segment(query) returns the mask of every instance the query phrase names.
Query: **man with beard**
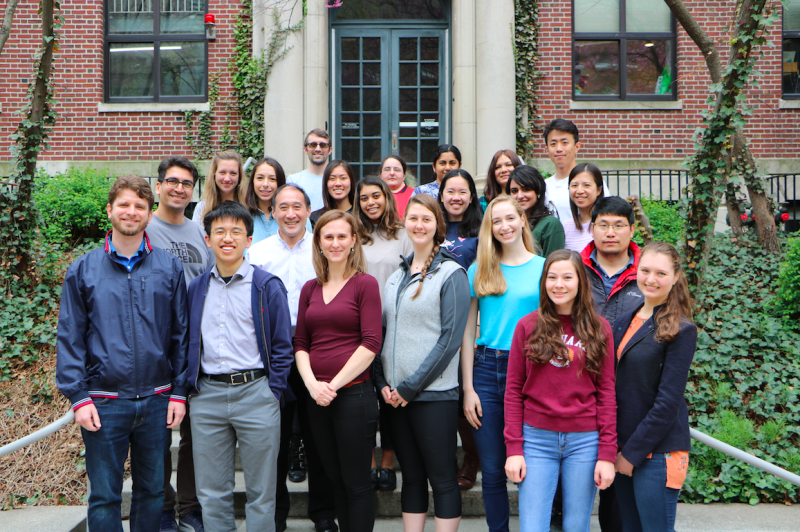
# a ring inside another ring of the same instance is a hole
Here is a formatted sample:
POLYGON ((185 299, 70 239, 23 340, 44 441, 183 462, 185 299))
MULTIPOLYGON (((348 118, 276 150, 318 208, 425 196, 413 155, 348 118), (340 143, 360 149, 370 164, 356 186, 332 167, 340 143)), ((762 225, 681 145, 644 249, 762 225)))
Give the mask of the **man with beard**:
POLYGON ((148 182, 136 175, 117 178, 109 191, 107 211, 112 227, 105 239, 105 245, 79 258, 68 269, 63 286, 57 337, 57 384, 62 393, 71 401, 77 423, 81 425, 86 451, 86 469, 91 485, 88 508, 88 525, 90 530, 121 532, 121 494, 124 465, 130 446, 131 470, 134 481, 130 522, 133 531, 158 530, 164 503, 164 451, 172 428, 180 424, 185 414, 188 335, 187 291, 181 262, 169 252, 151 246, 145 230, 152 216, 154 198, 148 182))
POLYGON ((323 198, 323 189, 322 176, 332 149, 330 136, 324 129, 316 128, 307 134, 304 141, 304 151, 308 158, 310 163, 307 169, 287 177, 286 182, 300 187, 307 193, 311 200, 311 213, 324 207, 323 198))

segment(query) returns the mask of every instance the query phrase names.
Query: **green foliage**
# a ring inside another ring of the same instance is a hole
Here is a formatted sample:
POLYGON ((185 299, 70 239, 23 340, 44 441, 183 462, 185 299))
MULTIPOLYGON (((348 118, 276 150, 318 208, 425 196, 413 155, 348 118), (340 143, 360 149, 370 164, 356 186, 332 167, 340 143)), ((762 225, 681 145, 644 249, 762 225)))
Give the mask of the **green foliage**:
POLYGON ((517 153, 522 156, 528 157, 532 155, 538 134, 535 130, 535 121, 540 118, 537 113, 536 100, 536 91, 542 74, 537 70, 538 52, 538 33, 539 29, 538 12, 538 6, 539 0, 515 0, 515 32, 514 47, 516 71, 516 119, 517 153))
MULTIPOLYGON (((696 323, 699 329, 698 344, 686 394, 692 426, 714 437, 795 473, 800 473, 800 336, 787 327, 785 318, 767 315, 763 311, 763 301, 775 288, 781 257, 763 250, 751 230, 738 240, 726 234, 716 235, 704 283, 696 295, 696 323)), ((691 451, 690 470, 680 498, 686 502, 800 502, 800 488, 695 442, 691 451)))
MULTIPOLYGON (((683 218, 680 205, 676 203, 654 200, 656 199, 641 199, 642 208, 649 219, 650 224, 653 235, 655 241, 660 241, 669 243, 676 246, 683 236, 683 218)), ((643 243, 641 235, 638 231, 632 239, 641 246, 643 243)))
POLYGON ((110 227, 105 208, 108 201, 109 181, 105 171, 92 168, 73 168, 50 177, 43 171, 38 172, 33 195, 34 203, 43 217, 42 234, 46 240, 51 242, 66 241, 71 244, 79 243, 84 239, 95 239, 103 237, 110 227))
MULTIPOLYGON (((212 144, 212 137, 213 133, 212 126, 214 109, 218 98, 220 74, 216 74, 211 77, 209 84, 209 110, 200 112, 190 110, 184 111, 184 120, 186 128, 186 133, 184 138, 192 151, 195 158, 199 160, 208 160, 212 158, 216 150, 212 144), (197 136, 193 135, 193 130, 196 114, 197 136)), ((222 148, 227 146, 223 143, 222 148)))
POLYGON ((790 323, 797 325, 797 320, 800 316, 800 238, 794 238, 789 240, 784 260, 781 265, 777 283, 776 296, 771 301, 769 307, 772 312, 780 316, 784 316, 792 319, 790 323))

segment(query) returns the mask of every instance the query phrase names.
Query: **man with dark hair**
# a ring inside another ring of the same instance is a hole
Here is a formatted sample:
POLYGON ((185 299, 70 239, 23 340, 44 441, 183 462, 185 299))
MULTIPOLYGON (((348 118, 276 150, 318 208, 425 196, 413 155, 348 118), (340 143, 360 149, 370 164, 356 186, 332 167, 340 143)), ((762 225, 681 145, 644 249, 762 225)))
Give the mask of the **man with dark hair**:
POLYGON ((136 175, 117 178, 109 191, 107 211, 112 227, 106 237, 104 246, 82 256, 70 266, 64 280, 58 326, 57 353, 57 381, 59 389, 70 400, 86 446, 86 469, 91 485, 88 512, 89 530, 121 532, 121 493, 124 465, 130 446, 131 472, 134 480, 131 531, 150 531, 158 529, 164 503, 163 483, 165 450, 173 427, 179 425, 184 417, 187 387, 186 360, 188 341, 187 298, 183 267, 177 258, 164 250, 152 247, 145 230, 152 215, 153 195, 148 182, 136 175))
POLYGON ((233 500, 235 451, 238 444, 247 492, 246 517, 248 529, 270 532, 275 530, 276 467, 280 436, 280 407, 293 357, 290 315, 285 287, 279 278, 249 263, 244 254, 252 241, 253 221, 248 209, 238 202, 226 201, 204 216, 205 239, 216 259, 216 264, 192 282, 189 288, 190 330, 189 360, 191 421, 197 492, 202 509, 204 525, 211 530, 235 530, 233 500))
MULTIPOLYGON (((155 191, 159 198, 158 206, 147 228, 150 240, 153 245, 170 252, 180 260, 183 266, 187 285, 211 266, 213 257, 205 243, 204 236, 199 226, 185 217, 185 210, 192 199, 192 193, 199 177, 196 167, 186 157, 172 156, 161 161, 158 170, 158 180, 155 191)), ((172 471, 170 448, 166 448, 164 483, 165 500, 160 532, 203 532, 201 508, 196 495, 189 411, 187 407, 186 415, 181 423, 177 465, 177 494, 179 525, 175 520, 176 493, 170 483, 172 471)))
POLYGON ((331 137, 324 129, 316 128, 308 133, 304 140, 304 152, 308 158, 310 163, 307 169, 287 177, 286 182, 300 186, 311 199, 311 212, 324 208, 322 190, 322 176, 332 150, 331 137))
MULTIPOLYGON (((593 208, 591 229, 594 240, 588 244, 581 254, 587 276, 592 288, 592 294, 596 311, 612 325, 618 316, 643 304, 644 300, 637 283, 636 278, 640 249, 632 240, 635 230, 633 209, 627 201, 617 195, 598 200, 593 208)), ((622 532, 622 522, 613 483, 608 489, 600 491, 599 521, 603 532, 622 532)))

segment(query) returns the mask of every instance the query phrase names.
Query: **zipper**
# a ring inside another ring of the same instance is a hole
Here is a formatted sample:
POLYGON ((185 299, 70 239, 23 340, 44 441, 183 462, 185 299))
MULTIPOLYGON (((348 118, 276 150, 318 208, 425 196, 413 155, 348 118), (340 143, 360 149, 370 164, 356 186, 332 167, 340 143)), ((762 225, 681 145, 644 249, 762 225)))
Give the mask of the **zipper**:
MULTIPOLYGON (((200 391, 197 385, 199 378, 199 374, 201 366, 201 358, 200 354, 202 351, 202 345, 198 354, 198 364, 195 379, 194 386, 196 391, 200 391)), ((204 311, 205 303, 208 291, 208 286, 206 286, 206 290, 203 295, 203 299, 202 308, 200 319, 200 324, 202 327, 202 319, 204 311)), ((202 344, 202 330, 201 329, 200 336, 200 343, 202 344)))
POLYGON ((268 379, 270 374, 271 366, 271 362, 266 340, 264 323, 264 319, 263 290, 260 290, 259 293, 260 313, 261 329, 263 345, 266 354, 267 362, 267 366, 266 370, 268 379))
POLYGON ((129 303, 131 314, 131 321, 133 337, 134 370, 136 397, 138 400, 139 396, 139 386, 138 379, 139 375, 138 370, 138 359, 137 338, 135 321, 136 321, 134 310, 133 299, 134 295, 133 282, 131 272, 128 272, 129 303))
MULTIPOLYGON (((400 290, 395 299, 395 319, 392 343, 392 379, 393 383, 397 384, 395 367, 396 355, 396 341, 397 327, 399 316, 399 310, 401 297, 412 283, 411 277, 409 278, 409 282, 404 285, 400 290)), ((413 274, 411 276, 413 279, 413 274)))

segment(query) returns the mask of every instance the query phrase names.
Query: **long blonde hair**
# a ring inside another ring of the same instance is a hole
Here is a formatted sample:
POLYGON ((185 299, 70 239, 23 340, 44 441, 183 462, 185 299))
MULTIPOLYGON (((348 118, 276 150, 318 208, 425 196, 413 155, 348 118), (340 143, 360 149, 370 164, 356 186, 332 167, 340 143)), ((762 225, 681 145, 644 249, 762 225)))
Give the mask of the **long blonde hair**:
POLYGON ((318 284, 322 285, 329 280, 329 268, 328 261, 321 251, 321 231, 328 223, 338 220, 344 220, 350 225, 354 240, 353 252, 349 254, 345 271, 345 278, 348 278, 357 273, 367 273, 367 267, 360 240, 356 220, 352 215, 346 212, 334 209, 326 212, 319 218, 314 227, 312 255, 314 267, 318 284))
POLYGON ((239 178, 234 193, 235 201, 246 205, 245 196, 245 187, 243 182, 245 178, 243 168, 241 157, 236 151, 220 151, 215 154, 210 164, 208 172, 206 176, 202 197, 205 210, 203 215, 208 214, 222 202, 222 196, 217 186, 216 181, 215 174, 221 160, 233 160, 237 162, 238 166, 239 178))
POLYGON ((488 205, 481 224, 477 248, 476 269, 473 284, 474 293, 479 297, 504 294, 507 289, 507 284, 502 272, 500 265, 503 253, 502 244, 494 238, 492 230, 492 214, 494 206, 503 203, 508 203, 513 206, 522 222, 522 240, 527 251, 536 254, 536 244, 530 229, 523 209, 515 199, 509 196, 498 196, 488 205))

